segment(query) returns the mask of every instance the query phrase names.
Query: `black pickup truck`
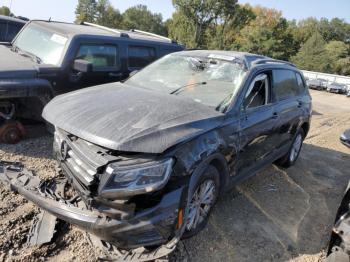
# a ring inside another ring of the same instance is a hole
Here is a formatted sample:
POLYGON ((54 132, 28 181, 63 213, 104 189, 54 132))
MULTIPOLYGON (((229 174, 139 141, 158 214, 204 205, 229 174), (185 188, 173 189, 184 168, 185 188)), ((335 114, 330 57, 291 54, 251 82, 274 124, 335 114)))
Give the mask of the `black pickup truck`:
POLYGON ((12 42, 0 45, 0 143, 16 143, 24 136, 23 120, 28 120, 42 121, 41 115, 43 107, 54 97, 61 94, 86 87, 109 82, 120 81, 128 77, 131 72, 138 70, 164 55, 185 49, 184 47, 165 37, 137 30, 122 31, 88 23, 78 24, 36 20, 27 23, 12 42))
POLYGON ((0 15, 0 42, 11 42, 26 23, 26 22, 25 18, 21 19, 16 18, 7 16, 0 15))

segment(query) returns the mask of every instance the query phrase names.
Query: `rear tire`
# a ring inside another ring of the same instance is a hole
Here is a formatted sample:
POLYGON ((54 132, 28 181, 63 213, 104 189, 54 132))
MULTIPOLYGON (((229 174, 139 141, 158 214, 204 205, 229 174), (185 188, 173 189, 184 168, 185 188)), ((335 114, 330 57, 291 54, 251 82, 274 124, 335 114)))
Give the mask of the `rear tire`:
POLYGON ((287 168, 293 165, 294 165, 298 158, 301 150, 305 135, 304 131, 301 128, 296 134, 294 138, 293 142, 287 154, 278 160, 276 162, 277 165, 287 168))
POLYGON ((220 194, 220 176, 218 171, 214 166, 209 165, 202 173, 197 181, 193 186, 189 188, 189 200, 187 204, 188 213, 187 218, 185 222, 185 230, 182 239, 189 238, 197 234, 204 229, 208 221, 209 217, 214 205, 215 205, 220 194))

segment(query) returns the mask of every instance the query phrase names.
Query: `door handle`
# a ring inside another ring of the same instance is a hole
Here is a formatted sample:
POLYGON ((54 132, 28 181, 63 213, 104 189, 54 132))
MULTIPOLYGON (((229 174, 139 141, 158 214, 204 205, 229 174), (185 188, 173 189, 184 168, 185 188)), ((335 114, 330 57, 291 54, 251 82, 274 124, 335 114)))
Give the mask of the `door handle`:
POLYGON ((272 116, 272 119, 277 119, 279 115, 278 114, 277 112, 274 112, 272 116))
POLYGON ((298 108, 301 108, 303 104, 301 101, 298 101, 298 108))

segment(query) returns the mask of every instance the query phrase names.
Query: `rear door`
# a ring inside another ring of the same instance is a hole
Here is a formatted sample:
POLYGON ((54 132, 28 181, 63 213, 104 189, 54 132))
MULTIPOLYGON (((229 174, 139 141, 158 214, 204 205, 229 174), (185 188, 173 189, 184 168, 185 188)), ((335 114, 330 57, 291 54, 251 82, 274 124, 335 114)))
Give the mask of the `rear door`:
POLYGON ((128 68, 129 72, 136 71, 134 70, 139 70, 148 65, 157 59, 157 55, 156 48, 155 46, 138 44, 130 44, 128 47, 128 68))
POLYGON ((306 91, 303 81, 299 73, 288 69, 275 69, 273 72, 273 85, 272 89, 273 99, 275 103, 275 114, 278 115, 278 120, 276 123, 276 130, 278 130, 278 139, 277 150, 284 152, 289 149, 299 124, 304 104, 304 95, 306 91))

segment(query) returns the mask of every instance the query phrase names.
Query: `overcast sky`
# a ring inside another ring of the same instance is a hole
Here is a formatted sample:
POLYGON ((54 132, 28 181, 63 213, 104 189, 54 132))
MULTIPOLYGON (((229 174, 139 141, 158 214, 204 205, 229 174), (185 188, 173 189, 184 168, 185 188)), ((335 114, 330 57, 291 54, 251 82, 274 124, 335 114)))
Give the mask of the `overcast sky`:
MULTIPOLYGON (((350 0, 265 0, 239 0, 240 3, 249 3, 253 5, 261 4, 260 5, 281 10, 286 18, 299 20, 310 16, 319 18, 322 17, 332 18, 337 17, 346 19, 347 22, 350 22, 350 0)), ((74 13, 78 0, 0 0, 0 6, 5 5, 10 6, 12 1, 12 12, 17 15, 25 16, 31 19, 47 19, 51 17, 54 20, 72 22, 76 18, 74 13)), ((164 19, 171 17, 173 11, 174 11, 171 0, 110 0, 111 3, 122 12, 129 7, 138 4, 142 4, 147 5, 152 12, 157 12, 162 14, 164 19)))

